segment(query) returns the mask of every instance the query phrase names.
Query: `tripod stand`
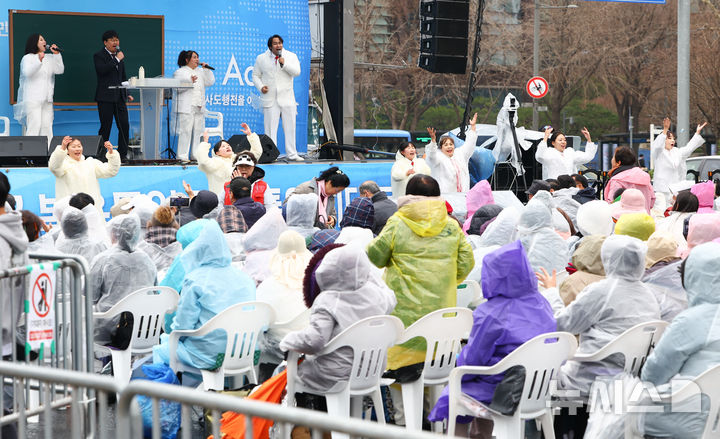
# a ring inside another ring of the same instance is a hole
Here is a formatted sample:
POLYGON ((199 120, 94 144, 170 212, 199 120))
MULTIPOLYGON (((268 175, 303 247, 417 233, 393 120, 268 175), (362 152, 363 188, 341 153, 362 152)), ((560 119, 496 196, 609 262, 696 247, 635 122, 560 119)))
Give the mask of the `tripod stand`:
POLYGON ((521 170, 516 169, 512 162, 513 158, 511 153, 509 160, 495 163, 495 168, 490 181, 493 190, 503 189, 512 190, 515 186, 515 192, 519 192, 521 188, 517 180, 521 181, 523 192, 527 190, 527 183, 525 177, 525 170, 522 161, 522 154, 517 137, 516 129, 514 119, 517 109, 514 98, 512 98, 510 108, 508 110, 510 129, 513 139, 513 149, 518 164, 521 170), (509 184, 501 184, 499 187, 499 180, 498 171, 502 168, 508 168, 509 176, 509 184))
MULTIPOLYGON (((163 97, 165 101, 165 105, 167 113, 166 118, 167 137, 167 141, 166 148, 161 152, 161 156, 167 152, 168 159, 174 160, 176 157, 176 152, 172 149, 170 139, 171 139, 170 128, 170 101, 172 98, 172 90, 168 89, 163 89, 163 97)), ((177 123, 177 114, 176 116, 176 125, 177 123)))

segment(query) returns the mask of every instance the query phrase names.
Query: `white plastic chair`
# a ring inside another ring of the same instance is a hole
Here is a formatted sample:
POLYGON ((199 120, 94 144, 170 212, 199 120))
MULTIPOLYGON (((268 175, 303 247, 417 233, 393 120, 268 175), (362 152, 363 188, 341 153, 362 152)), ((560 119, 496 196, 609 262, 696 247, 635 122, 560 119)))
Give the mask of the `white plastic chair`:
POLYGON ((206 119, 212 119, 217 121, 217 126, 207 127, 206 125, 206 130, 208 133, 209 137, 218 136, 222 139, 224 139, 223 128, 223 115, 221 112, 211 111, 206 111, 206 119))
POLYGON ((550 383, 556 377, 561 365, 573 356, 577 348, 577 341, 574 335, 564 332, 554 332, 540 335, 526 342, 493 366, 458 366, 450 373, 449 388, 449 401, 448 436, 455 436, 456 416, 473 415, 461 401, 461 397, 470 399, 476 404, 486 409, 492 416, 494 423, 493 435, 498 439, 514 439, 524 437, 524 420, 540 418, 545 437, 555 438, 550 403, 550 383), (525 367, 525 380, 521 399, 513 416, 505 416, 463 394, 461 388, 461 380, 467 375, 494 375, 504 372, 515 365, 525 367))
POLYGON ((708 415, 704 430, 699 439, 716 439, 720 438, 720 384, 720 365, 716 365, 701 374, 678 390, 667 396, 661 396, 662 402, 669 403, 677 403, 699 394, 704 394, 710 399, 710 406, 708 415))
POLYGON ((137 290, 116 303, 113 307, 106 311, 93 313, 93 319, 108 319, 118 316, 125 311, 133 314, 133 324, 132 337, 128 346, 125 350, 121 350, 105 346, 95 345, 96 349, 108 351, 112 358, 114 376, 121 383, 126 383, 130 381, 131 371, 131 358, 133 354, 146 354, 152 352, 152 348, 159 343, 159 339, 163 325, 165 315, 172 312, 176 309, 179 299, 178 293, 172 287, 158 286, 152 286, 137 290))
POLYGON ((209 320, 200 328, 193 330, 174 330, 169 335, 169 352, 171 369, 177 373, 185 371, 202 374, 204 390, 224 390, 224 380, 226 376, 249 376, 252 383, 257 383, 257 373, 254 366, 254 355, 259 335, 263 332, 274 319, 274 311, 270 305, 260 302, 244 302, 232 306, 228 308, 209 320), (224 330, 227 334, 227 340, 223 364, 214 371, 197 369, 178 360, 176 354, 179 337, 199 337, 216 330, 224 330))
POLYGON ((468 280, 457 286, 457 299, 456 306, 466 308, 472 305, 478 304, 482 298, 482 291, 480 286, 476 280, 468 280))
POLYGON ((286 321, 282 322, 277 322, 270 324, 269 329, 276 331, 284 331, 284 330, 289 332, 297 330, 297 328, 302 328, 308 326, 310 322, 310 318, 311 310, 308 308, 294 317, 286 321))
POLYGON ((584 354, 578 354, 573 357, 573 361, 585 362, 600 361, 614 354, 622 354, 624 357, 624 372, 637 376, 651 349, 661 336, 668 324, 667 322, 658 320, 639 324, 627 330, 594 353, 584 354))
MULTIPOLYGON (((392 347, 404 331, 404 326, 398 317, 384 315, 365 318, 350 326, 327 343, 325 347, 315 355, 319 357, 333 352, 342 347, 350 347, 353 351, 353 362, 350 372, 349 381, 338 382, 327 392, 323 395, 326 399, 328 412, 330 416, 347 418, 351 416, 360 417, 363 397, 367 395, 371 396, 379 424, 385 424, 384 411, 380 389, 380 380, 384 371, 388 348, 392 347)), ((289 350, 287 364, 287 395, 288 404, 295 404, 295 393, 316 393, 312 389, 306 388, 297 377, 297 362, 300 354, 289 350)), ((332 439, 347 438, 347 435, 333 432, 332 439)), ((285 431, 282 437, 289 437, 289 431, 285 431)))
POLYGON ((10 134, 10 120, 8 117, 0 116, 0 121, 4 122, 4 127, 2 132, 0 132, 0 136, 9 136, 10 134))
POLYGON ((424 387, 429 386, 431 390, 431 399, 434 403, 439 397, 440 386, 447 383, 451 372, 455 365, 457 355, 461 348, 461 341, 472 328, 473 320, 472 311, 467 308, 458 307, 437 310, 422 317, 405 330, 398 344, 404 343, 416 337, 422 337, 427 341, 427 347, 425 361, 422 373, 419 379, 413 382, 401 384, 406 427, 413 430, 422 430, 423 397, 424 387))

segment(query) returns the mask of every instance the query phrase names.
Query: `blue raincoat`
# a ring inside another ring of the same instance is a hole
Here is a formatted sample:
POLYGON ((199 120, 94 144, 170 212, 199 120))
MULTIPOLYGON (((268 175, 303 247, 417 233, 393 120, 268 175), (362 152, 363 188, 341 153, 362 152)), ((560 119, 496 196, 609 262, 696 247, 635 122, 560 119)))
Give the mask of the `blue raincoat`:
MULTIPOLYGON (((182 286, 182 292, 171 330, 192 330, 200 327, 217 314, 235 304, 255 300, 255 284, 247 275, 231 266, 232 257, 224 236, 218 224, 210 220, 198 236, 183 252, 179 257, 186 274, 182 286)), ((213 370, 221 365, 224 357, 226 341, 225 331, 217 330, 203 337, 181 338, 178 347, 177 355, 181 361, 197 368, 213 370)), ((154 361, 169 363, 168 345, 164 339, 161 345, 155 347, 153 351, 154 361)))
MULTIPOLYGON (((689 308, 683 311, 674 318, 662 336, 645 364, 641 374, 642 379, 659 386, 679 377, 690 379, 694 378, 713 366, 720 364, 720 297, 717 288, 720 283, 720 244, 712 242, 697 246, 692 250, 685 263, 684 285, 687 293, 689 308)), ((687 438, 696 438, 700 436, 706 420, 708 407, 705 400, 701 413, 647 413, 645 423, 645 433, 660 437, 687 438)), ((691 406, 698 401, 686 402, 691 406)))
MULTIPOLYGON (((494 365, 525 342, 541 334, 556 331, 556 324, 551 306, 539 292, 537 280, 520 241, 515 241, 500 248, 484 257, 482 272, 482 286, 483 294, 487 301, 478 306, 473 313, 474 320, 468 343, 459 354, 457 365, 486 366, 494 365)), ((470 376, 463 378, 462 391, 477 400, 487 404, 491 401, 495 388, 504 375, 500 374, 491 376, 470 376)), ((429 416, 430 422, 440 421, 448 417, 448 388, 446 387, 429 416)), ((471 418, 465 417, 464 421, 469 422, 471 418)))

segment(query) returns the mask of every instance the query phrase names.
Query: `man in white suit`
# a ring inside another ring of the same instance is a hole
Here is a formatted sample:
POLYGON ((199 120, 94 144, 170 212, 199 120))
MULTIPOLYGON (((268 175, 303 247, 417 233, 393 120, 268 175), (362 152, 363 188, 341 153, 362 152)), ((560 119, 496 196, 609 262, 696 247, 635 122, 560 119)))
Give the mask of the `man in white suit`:
POLYGON ((297 111, 297 103, 295 99, 293 88, 293 79, 300 74, 300 62, 294 53, 283 49, 283 38, 278 35, 273 35, 268 40, 268 50, 258 56, 255 63, 253 73, 253 81, 255 86, 261 93, 261 101, 263 108, 265 133, 277 144, 278 121, 282 118, 283 130, 285 137, 285 152, 289 160, 304 161, 298 154, 295 145, 295 122, 297 111))

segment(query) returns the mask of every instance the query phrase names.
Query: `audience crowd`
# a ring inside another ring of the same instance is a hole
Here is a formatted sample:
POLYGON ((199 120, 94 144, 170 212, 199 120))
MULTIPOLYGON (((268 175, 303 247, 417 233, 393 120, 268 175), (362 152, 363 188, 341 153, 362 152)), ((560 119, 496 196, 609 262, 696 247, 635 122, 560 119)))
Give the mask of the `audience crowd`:
MULTIPOLYGON (((50 158, 50 169, 58 179, 54 215, 59 224, 52 228, 32 212, 13 210, 8 177, 0 175, 0 269, 26 264, 30 253, 82 255, 89 267, 88 289, 97 311, 104 311, 140 287, 167 285, 180 293, 176 313, 166 316, 161 343, 153 349, 152 362, 169 364, 168 332, 198 328, 232 304, 256 300, 273 306, 277 320, 296 324, 266 331, 258 352, 261 382, 274 374, 289 349, 308 355, 297 370, 304 387, 322 393, 350 376, 351 349, 316 356, 330 339, 366 316, 396 315, 406 327, 432 311, 456 305, 458 285, 469 279, 480 283, 482 302, 474 304, 474 323, 457 365, 493 365, 535 335, 562 330, 579 336, 579 353, 592 353, 634 325, 660 319, 670 324, 648 358, 640 378, 662 388, 675 377, 694 378, 720 361, 720 213, 713 210, 720 188, 712 182, 688 184, 675 178, 675 153, 657 151, 663 167, 662 180, 653 182, 630 148, 618 147, 602 199, 585 176, 573 172, 586 157, 565 147, 564 138, 547 131, 542 152, 551 179, 534 181, 528 189, 526 206, 496 197, 486 180, 470 186, 467 164, 471 147, 456 148, 452 138, 442 137, 438 146, 432 129, 426 165, 410 143, 400 147, 392 174, 393 193, 390 197, 373 181, 357 182, 359 195, 338 216, 335 197, 352 183, 337 166, 299 184, 280 207, 270 197, 257 164, 257 136, 244 126, 253 150, 231 155, 222 141, 211 150, 206 137, 197 149, 207 157, 197 160, 208 177, 208 189, 195 192, 185 184, 189 201, 158 204, 143 196, 118 201, 107 224, 101 219, 102 200, 97 179, 113 177, 120 163, 110 146, 106 164, 77 154, 78 142, 67 137, 50 158), (456 217, 447 200, 460 193, 467 205, 466 216, 456 217)), ((403 426, 404 420, 400 384, 420 378, 427 346, 415 339, 389 349, 386 374, 398 383, 390 387, 390 419, 403 426)), ((622 358, 610 357, 593 363, 566 362, 557 375, 557 389, 577 391, 585 399, 595 378, 622 373, 622 358)), ((704 401, 701 412, 646 416, 639 428, 649 437, 699 437, 709 405, 704 401)), ((177 353, 179 360, 195 368, 213 370, 222 365, 226 335, 213 332, 201 338, 182 338, 177 353)), ((23 292, 17 282, 2 278, 4 308, 2 344, 10 343, 11 324, 20 324, 21 309, 9 309, 11 293, 20 305, 23 292)), ((461 385, 466 394, 489 405, 503 376, 471 377, 461 385)), ((95 324, 95 343, 122 348, 130 341, 118 319, 95 324)), ((556 437, 583 437, 588 414, 581 409, 578 414, 556 416, 556 437)), ((459 417, 461 435, 490 438, 492 421, 459 417)), ((424 421, 442 421, 448 417, 447 387, 437 401, 427 399, 424 421)), ((95 353, 98 372, 109 360, 99 350, 95 353)), ((666 129, 657 149, 673 137, 666 129)), ((466 138, 476 141, 472 127, 466 138)), ((306 406, 323 408, 312 401, 306 406)))

